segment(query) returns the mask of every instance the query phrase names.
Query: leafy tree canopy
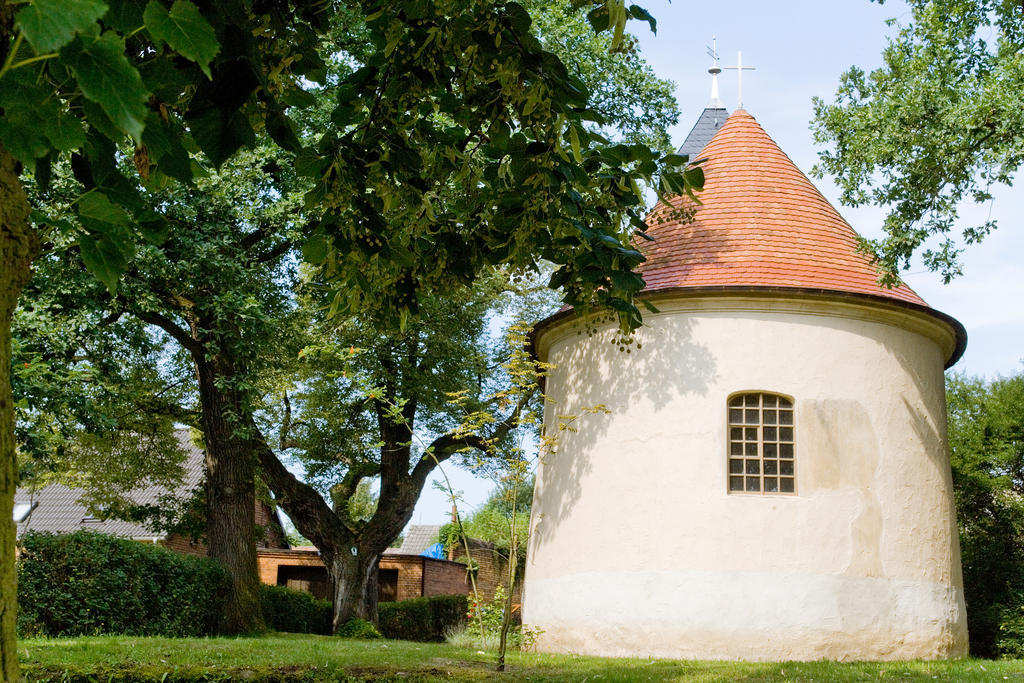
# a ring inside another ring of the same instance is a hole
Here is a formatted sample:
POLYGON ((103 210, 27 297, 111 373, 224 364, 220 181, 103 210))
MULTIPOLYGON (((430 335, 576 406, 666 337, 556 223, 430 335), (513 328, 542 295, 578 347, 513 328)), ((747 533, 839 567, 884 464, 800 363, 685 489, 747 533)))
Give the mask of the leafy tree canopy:
POLYGON ((1024 374, 990 381, 955 375, 949 377, 947 392, 952 470, 959 528, 971 653, 977 656, 1021 656, 1024 652, 1024 506, 1024 374))
POLYGON ((868 73, 854 66, 843 75, 834 101, 830 104, 815 98, 813 127, 816 141, 826 147, 814 172, 834 175, 842 191, 842 201, 850 205, 876 204, 889 209, 884 224, 886 236, 867 245, 877 253, 887 281, 894 284, 897 271, 908 268, 914 253, 923 247, 923 262, 948 281, 961 272, 959 257, 965 246, 978 242, 996 227, 993 221, 959 227, 959 210, 964 201, 989 202, 993 186, 1011 183, 1024 158, 1024 143, 1020 135, 1024 120, 1024 15, 1019 4, 1002 0, 909 0, 910 19, 904 23, 889 20, 897 30, 882 53, 883 67, 868 73))

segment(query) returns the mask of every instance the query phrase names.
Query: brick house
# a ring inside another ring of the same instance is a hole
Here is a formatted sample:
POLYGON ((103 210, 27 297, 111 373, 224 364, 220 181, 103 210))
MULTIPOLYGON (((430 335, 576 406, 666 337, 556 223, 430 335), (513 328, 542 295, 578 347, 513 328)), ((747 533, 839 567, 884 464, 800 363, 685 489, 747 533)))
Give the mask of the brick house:
MULTIPOLYGON (((433 544, 440 527, 427 525, 411 525, 401 547, 386 549, 378 564, 378 598, 381 602, 403 600, 425 596, 461 594, 469 593, 467 567, 464 563, 427 556, 423 553, 433 544)), ((311 592, 320 599, 330 599, 332 588, 326 569, 315 547, 307 546, 295 548, 281 549, 264 548, 257 551, 261 582, 266 584, 286 586, 311 592)))

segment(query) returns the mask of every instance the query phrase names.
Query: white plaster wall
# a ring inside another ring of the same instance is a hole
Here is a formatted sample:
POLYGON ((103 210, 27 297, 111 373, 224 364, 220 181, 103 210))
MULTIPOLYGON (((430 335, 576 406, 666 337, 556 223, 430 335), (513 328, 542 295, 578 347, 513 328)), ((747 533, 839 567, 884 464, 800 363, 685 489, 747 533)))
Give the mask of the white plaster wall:
POLYGON ((559 434, 558 451, 544 455, 538 476, 525 586, 524 622, 543 630, 539 649, 607 655, 763 659, 884 659, 952 657, 967 654, 966 621, 946 443, 943 365, 953 346, 952 331, 926 314, 812 297, 724 296, 658 301, 662 314, 645 316, 648 326, 637 335, 642 348, 625 355, 610 344, 611 328, 589 337, 571 321, 543 331, 538 346, 542 359, 557 365, 548 380, 547 433, 586 407, 604 403, 611 414, 583 414, 559 434), (781 393, 795 398, 797 495, 728 494, 726 400, 731 393, 757 390, 781 393))

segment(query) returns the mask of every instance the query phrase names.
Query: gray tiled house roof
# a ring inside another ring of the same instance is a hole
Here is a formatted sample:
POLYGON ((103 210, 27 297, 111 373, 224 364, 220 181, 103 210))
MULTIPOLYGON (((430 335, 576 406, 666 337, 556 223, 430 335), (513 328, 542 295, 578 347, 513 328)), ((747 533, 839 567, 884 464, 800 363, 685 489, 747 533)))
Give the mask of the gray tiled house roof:
POLYGON ((704 109, 701 115, 680 147, 677 153, 688 155, 691 161, 696 161, 699 154, 710 141, 725 122, 728 117, 728 111, 723 107, 709 107, 704 109))
POLYGON ((399 555, 420 555, 425 550, 436 542, 441 526, 439 525, 411 525, 403 540, 402 546, 395 548, 390 548, 385 551, 385 554, 399 555))
MULTIPOLYGON (((156 532, 140 524, 113 519, 102 520, 92 517, 84 505, 78 501, 85 492, 60 484, 51 484, 39 490, 17 489, 15 496, 15 504, 34 504, 31 513, 21 522, 16 524, 19 537, 30 530, 57 533, 67 533, 87 529, 122 537, 137 539, 162 539, 167 535, 162 532, 156 532)), ((180 498, 186 496, 202 483, 204 472, 204 453, 191 440, 187 431, 179 431, 177 435, 179 444, 186 456, 183 462, 184 478, 181 486, 172 491, 161 487, 152 486, 132 491, 131 498, 138 504, 156 504, 162 496, 170 494, 180 498)))

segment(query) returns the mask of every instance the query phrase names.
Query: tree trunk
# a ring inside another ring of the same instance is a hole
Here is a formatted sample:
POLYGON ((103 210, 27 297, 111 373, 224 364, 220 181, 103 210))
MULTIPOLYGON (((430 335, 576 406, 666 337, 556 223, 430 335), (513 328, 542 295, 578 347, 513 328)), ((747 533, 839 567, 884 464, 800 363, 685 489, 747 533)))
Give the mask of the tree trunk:
POLYGON ((16 639, 17 580, 15 560, 16 528, 12 518, 14 496, 17 484, 17 467, 14 434, 15 413, 11 385, 11 322, 20 292, 30 275, 31 264, 36 248, 36 240, 29 223, 29 206, 18 176, 17 162, 0 145, 0 676, 4 682, 18 681, 18 669, 16 639))
POLYGON ((327 563, 328 571, 334 586, 332 633, 337 633, 340 628, 352 618, 364 619, 374 624, 378 623, 377 602, 378 595, 377 568, 380 552, 366 552, 359 548, 354 556, 349 548, 347 552, 343 548, 327 563))
POLYGON ((209 359, 196 359, 202 414, 201 418, 206 448, 207 543, 209 556, 221 562, 231 574, 231 588, 220 627, 222 632, 232 634, 257 632, 265 628, 260 607, 256 550, 257 536, 254 516, 255 504, 255 455, 250 448, 243 421, 248 413, 239 391, 227 385, 237 377, 230 362, 221 357, 209 359))

